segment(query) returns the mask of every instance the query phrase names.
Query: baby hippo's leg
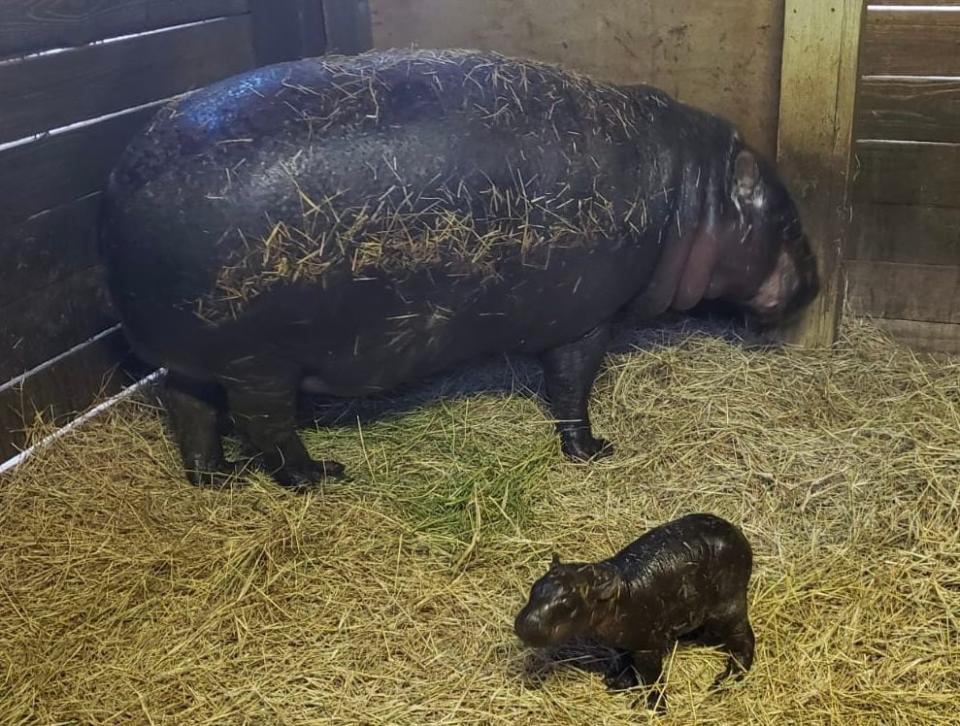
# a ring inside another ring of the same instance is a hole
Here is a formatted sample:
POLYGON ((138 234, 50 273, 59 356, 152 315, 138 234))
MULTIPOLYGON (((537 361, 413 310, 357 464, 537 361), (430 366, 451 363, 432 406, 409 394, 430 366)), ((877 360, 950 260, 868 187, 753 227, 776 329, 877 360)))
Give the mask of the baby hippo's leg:
POLYGON ((721 636, 720 647, 729 654, 726 668, 716 679, 713 687, 716 688, 727 679, 733 676, 734 680, 741 680, 752 665, 754 655, 755 639, 749 620, 744 612, 743 616, 739 619, 729 623, 724 630, 717 631, 721 636))
POLYGON ((633 654, 626 650, 618 650, 614 658, 611 662, 604 675, 604 683, 611 692, 629 690, 638 686, 639 682, 634 666, 633 654))
POLYGON ((664 655, 664 651, 642 651, 634 654, 634 665, 640 684, 653 687, 647 699, 647 707, 658 712, 666 711, 666 696, 660 684, 664 655))

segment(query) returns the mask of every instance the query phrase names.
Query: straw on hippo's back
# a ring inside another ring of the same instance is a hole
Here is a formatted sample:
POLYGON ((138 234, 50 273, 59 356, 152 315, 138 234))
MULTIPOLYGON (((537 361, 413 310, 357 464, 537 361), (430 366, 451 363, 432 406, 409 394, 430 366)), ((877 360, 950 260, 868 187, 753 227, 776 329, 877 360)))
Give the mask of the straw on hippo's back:
POLYGON ((102 248, 111 290, 128 336, 140 356, 169 369, 165 398, 191 479, 206 483, 226 469, 217 428, 217 392, 224 391, 230 412, 281 483, 300 487, 342 470, 338 463, 312 461, 294 431, 296 397, 301 386, 340 397, 381 391, 484 355, 518 351, 541 356, 549 395, 565 453, 585 459, 610 451, 591 432, 586 403, 605 349, 610 319, 628 304, 652 317, 669 308, 687 309, 704 297, 729 299, 771 321, 802 307, 816 291, 816 272, 792 202, 773 172, 721 119, 674 102, 658 90, 604 85, 545 65, 485 53, 407 51, 279 64, 229 79, 170 106, 130 145, 113 174, 106 196, 102 248))

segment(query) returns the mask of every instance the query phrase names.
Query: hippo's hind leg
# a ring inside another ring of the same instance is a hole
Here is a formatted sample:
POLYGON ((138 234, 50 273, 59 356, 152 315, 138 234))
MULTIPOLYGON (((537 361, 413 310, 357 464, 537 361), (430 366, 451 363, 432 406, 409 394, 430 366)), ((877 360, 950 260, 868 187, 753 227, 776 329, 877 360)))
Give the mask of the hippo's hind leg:
POLYGON ((161 397, 170 419, 171 426, 179 448, 188 479, 195 485, 220 487, 226 485, 228 473, 223 453, 220 431, 220 421, 222 410, 217 404, 218 392, 215 385, 200 382, 171 371, 165 377, 161 397))
POLYGON ((551 411, 554 417, 564 453, 572 459, 586 460, 608 456, 614 452, 609 442, 593 437, 588 412, 588 401, 594 381, 606 351, 610 336, 608 325, 603 325, 592 330, 577 340, 550 350, 541 355, 546 387, 551 411))
POLYGON ((321 482, 327 477, 340 477, 343 473, 343 465, 333 461, 315 461, 310 457, 296 431, 297 400, 300 380, 298 373, 284 371, 282 367, 262 366, 253 371, 249 368, 233 371, 223 378, 230 411, 237 426, 250 443, 262 454, 265 467, 279 484, 292 488, 304 488, 321 482))

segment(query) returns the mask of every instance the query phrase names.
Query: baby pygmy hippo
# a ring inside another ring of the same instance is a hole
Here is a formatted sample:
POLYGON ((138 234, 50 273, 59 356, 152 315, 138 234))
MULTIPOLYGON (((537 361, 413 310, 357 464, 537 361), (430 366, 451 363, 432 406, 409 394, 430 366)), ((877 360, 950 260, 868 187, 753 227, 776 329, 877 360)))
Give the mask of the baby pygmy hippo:
MULTIPOLYGON (((726 669, 716 678, 715 687, 732 674, 739 680, 752 665, 755 639, 747 613, 747 590, 752 568, 752 550, 741 530, 725 520, 709 514, 691 514, 649 531, 613 557, 594 564, 561 564, 555 555, 550 570, 533 585, 528 603, 516 617, 515 634, 531 647, 557 647, 575 639, 591 640, 616 650, 617 655, 604 677, 609 690, 617 691, 658 683, 661 676, 663 658, 678 639, 721 648, 729 655, 726 669)), ((648 705, 664 705, 662 694, 652 693, 648 705)))

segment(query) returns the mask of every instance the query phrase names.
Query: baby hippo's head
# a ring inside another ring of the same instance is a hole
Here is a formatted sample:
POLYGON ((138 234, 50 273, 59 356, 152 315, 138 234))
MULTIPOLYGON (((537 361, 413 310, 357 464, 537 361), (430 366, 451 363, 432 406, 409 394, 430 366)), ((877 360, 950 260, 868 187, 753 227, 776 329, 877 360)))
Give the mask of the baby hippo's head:
POLYGON ((550 570, 533 585, 528 602, 516 617, 515 632, 524 643, 533 647, 559 646, 572 639, 587 635, 596 619, 602 616, 608 604, 615 600, 623 585, 619 571, 610 564, 561 564, 555 554, 550 570))

